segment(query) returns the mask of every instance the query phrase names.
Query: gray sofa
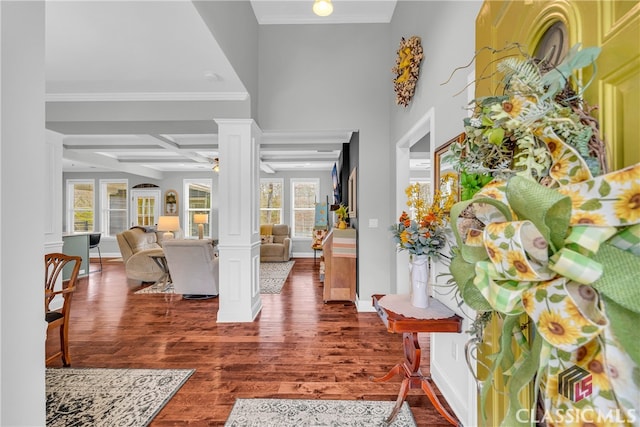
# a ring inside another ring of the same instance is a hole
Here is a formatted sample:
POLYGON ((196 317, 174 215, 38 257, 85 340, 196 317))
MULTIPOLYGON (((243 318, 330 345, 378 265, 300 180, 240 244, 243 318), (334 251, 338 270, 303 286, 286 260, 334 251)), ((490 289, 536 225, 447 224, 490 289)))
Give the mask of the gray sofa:
POLYGON ((215 249, 212 241, 208 239, 190 240, 178 239, 165 241, 163 247, 175 293, 180 294, 187 299, 197 299, 218 296, 219 267, 219 260, 215 253, 215 249))

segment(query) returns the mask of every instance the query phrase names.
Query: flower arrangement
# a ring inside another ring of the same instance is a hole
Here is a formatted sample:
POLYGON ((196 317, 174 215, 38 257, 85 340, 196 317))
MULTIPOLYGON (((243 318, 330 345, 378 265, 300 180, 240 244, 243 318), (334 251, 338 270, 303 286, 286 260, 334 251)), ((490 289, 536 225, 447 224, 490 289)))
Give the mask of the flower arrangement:
POLYGON ((445 232, 448 221, 448 213, 455 200, 453 192, 443 199, 440 190, 436 190, 433 199, 429 204, 425 189, 417 183, 407 187, 405 191, 412 216, 403 211, 396 224, 390 228, 398 250, 407 250, 413 255, 426 255, 430 258, 437 258, 442 255, 441 251, 446 247, 447 239, 445 232))
POLYGON ((473 117, 464 120, 466 137, 462 144, 453 144, 449 154, 463 176, 460 183, 467 198, 451 207, 451 223, 455 239, 450 268, 457 296, 477 313, 468 349, 480 344, 486 323, 493 317, 499 317, 502 329, 499 353, 489 356, 492 361, 480 392, 481 406, 501 367, 509 405, 502 425, 515 426, 525 425, 516 415, 523 409, 518 395, 532 380, 541 395, 545 413, 553 420, 569 412, 577 419, 587 416, 605 417, 615 411, 620 425, 633 424, 635 407, 640 390, 640 351, 634 329, 640 320, 640 289, 632 272, 640 271, 640 164, 607 174, 604 144, 577 82, 571 78, 575 71, 594 62, 600 49, 573 47, 560 65, 550 69, 531 57, 504 59, 497 67, 504 75, 504 95, 476 99, 473 117), (590 388, 576 400, 567 390, 575 385, 565 381, 568 373, 579 373, 581 379, 590 376, 590 388), (526 314, 533 332, 528 336, 522 333, 520 318, 526 314), (513 354, 512 339, 518 344, 520 356, 513 354))

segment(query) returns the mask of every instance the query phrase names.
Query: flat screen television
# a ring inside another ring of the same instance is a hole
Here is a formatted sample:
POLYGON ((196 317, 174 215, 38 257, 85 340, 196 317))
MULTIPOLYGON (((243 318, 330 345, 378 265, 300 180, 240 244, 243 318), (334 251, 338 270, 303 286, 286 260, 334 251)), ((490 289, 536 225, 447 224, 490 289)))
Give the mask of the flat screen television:
POLYGON ((341 203, 341 193, 340 186, 339 177, 337 169, 337 166, 334 162, 333 168, 331 173, 333 186, 334 204, 338 204, 341 203))

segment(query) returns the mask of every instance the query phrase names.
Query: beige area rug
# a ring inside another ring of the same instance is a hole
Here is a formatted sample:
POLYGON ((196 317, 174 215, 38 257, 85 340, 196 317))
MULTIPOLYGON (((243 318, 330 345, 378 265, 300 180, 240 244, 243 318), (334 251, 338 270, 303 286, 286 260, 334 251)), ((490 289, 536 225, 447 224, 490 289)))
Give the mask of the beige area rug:
POLYGON ((90 426, 97 427, 121 426, 126 427, 146 427, 195 371, 190 369, 122 369, 66 368, 48 368, 45 375, 46 389, 46 427, 90 426))
MULTIPOLYGON (((333 400, 266 399, 237 399, 226 422, 224 427, 265 427, 269 426, 278 427, 319 427, 323 426, 340 427, 358 427, 387 426, 385 422, 395 405, 395 401, 333 400)), ((388 427, 415 427, 416 423, 408 405, 405 401, 394 421, 388 427)))
MULTIPOLYGON (((290 261, 286 262, 264 262, 260 263, 260 294, 279 294, 295 262, 296 261, 290 261)), ((168 293, 174 293, 174 289, 171 283, 165 286, 165 285, 161 283, 149 286, 135 292, 137 294, 168 293)))

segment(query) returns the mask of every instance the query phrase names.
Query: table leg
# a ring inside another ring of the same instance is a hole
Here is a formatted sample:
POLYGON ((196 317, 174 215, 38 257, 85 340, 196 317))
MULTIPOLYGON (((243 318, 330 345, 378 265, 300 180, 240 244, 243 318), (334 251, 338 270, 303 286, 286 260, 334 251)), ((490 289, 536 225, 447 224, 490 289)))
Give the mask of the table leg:
POLYGON ((422 375, 420 368, 421 352, 417 333, 403 333, 404 361, 396 365, 384 376, 370 379, 375 382, 383 382, 388 380, 397 375, 402 375, 404 376, 396 402, 395 406, 386 421, 387 424, 391 424, 397 415, 410 389, 421 388, 425 393, 437 411, 450 423, 456 426, 460 425, 456 419, 446 410, 437 397, 435 391, 429 382, 431 379, 429 375, 422 375))

